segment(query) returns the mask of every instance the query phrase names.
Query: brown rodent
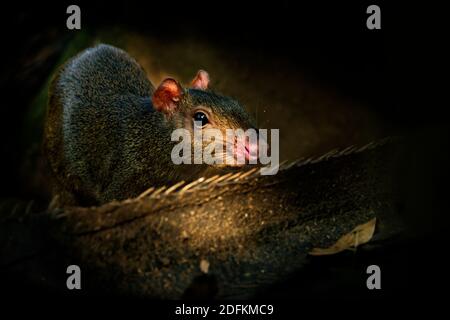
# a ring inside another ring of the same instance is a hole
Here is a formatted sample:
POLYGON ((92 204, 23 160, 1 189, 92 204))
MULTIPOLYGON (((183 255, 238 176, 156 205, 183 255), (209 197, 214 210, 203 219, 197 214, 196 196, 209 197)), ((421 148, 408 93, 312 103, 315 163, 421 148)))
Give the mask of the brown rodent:
POLYGON ((208 89, 209 77, 205 71, 200 70, 188 89, 184 89, 175 79, 167 78, 155 89, 147 78, 144 69, 123 50, 103 44, 83 51, 60 68, 51 84, 44 137, 44 149, 55 179, 55 193, 59 198, 58 203, 64 205, 93 205, 137 196, 151 186, 167 185, 182 180, 188 181, 202 176, 218 167, 204 164, 176 165, 171 161, 171 149, 178 143, 171 141, 171 133, 178 128, 186 128, 192 132, 194 118, 203 121, 205 127, 218 129, 255 128, 254 123, 242 106, 236 100, 214 93, 208 89))

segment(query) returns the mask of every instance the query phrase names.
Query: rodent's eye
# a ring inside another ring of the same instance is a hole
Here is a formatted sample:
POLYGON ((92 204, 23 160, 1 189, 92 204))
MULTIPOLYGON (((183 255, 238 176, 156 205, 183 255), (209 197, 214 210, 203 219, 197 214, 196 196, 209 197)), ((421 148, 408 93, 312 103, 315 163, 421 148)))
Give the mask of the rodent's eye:
POLYGON ((194 114, 193 119, 196 122, 201 122, 201 127, 204 127, 209 121, 205 113, 204 113, 200 111, 194 114))

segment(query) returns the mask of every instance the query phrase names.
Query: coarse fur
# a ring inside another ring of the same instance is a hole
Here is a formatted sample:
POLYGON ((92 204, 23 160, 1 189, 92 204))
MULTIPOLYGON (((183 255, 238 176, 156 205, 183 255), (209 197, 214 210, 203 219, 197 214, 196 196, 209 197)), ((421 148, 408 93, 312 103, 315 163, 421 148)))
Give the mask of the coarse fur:
POLYGON ((237 101, 202 88, 183 89, 174 79, 165 80, 157 90, 147 78, 144 69, 123 50, 107 45, 102 44, 93 48, 87 49, 63 65, 54 77, 49 92, 49 102, 45 127, 44 150, 55 179, 55 192, 61 205, 93 205, 136 196, 149 187, 172 183, 182 180, 188 181, 221 169, 202 164, 196 165, 174 165, 171 159, 171 151, 176 142, 171 141, 171 133, 178 128, 187 128, 191 131, 193 113, 199 108, 209 115, 212 125, 223 131, 227 128, 254 128, 253 122, 245 110, 237 101), (166 99, 164 87, 168 83, 175 83, 181 92, 175 105, 170 99, 173 108, 169 109, 156 103, 158 98, 166 99))

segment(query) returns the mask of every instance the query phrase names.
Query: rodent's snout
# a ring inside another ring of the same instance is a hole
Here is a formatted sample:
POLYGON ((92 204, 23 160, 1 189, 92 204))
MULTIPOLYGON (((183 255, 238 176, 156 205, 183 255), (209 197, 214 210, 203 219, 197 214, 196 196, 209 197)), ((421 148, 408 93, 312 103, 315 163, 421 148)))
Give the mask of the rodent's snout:
POLYGON ((259 151, 258 142, 257 140, 256 143, 248 140, 249 139, 246 139, 245 146, 245 157, 247 161, 256 161, 258 158, 258 149, 259 151))
POLYGON ((238 164, 245 164, 239 162, 244 160, 244 161, 252 164, 256 164, 259 158, 259 154, 260 148, 265 149, 263 150, 268 150, 268 143, 257 135, 254 137, 249 137, 245 136, 241 137, 236 137, 234 145, 234 156, 237 161, 238 159, 238 164))

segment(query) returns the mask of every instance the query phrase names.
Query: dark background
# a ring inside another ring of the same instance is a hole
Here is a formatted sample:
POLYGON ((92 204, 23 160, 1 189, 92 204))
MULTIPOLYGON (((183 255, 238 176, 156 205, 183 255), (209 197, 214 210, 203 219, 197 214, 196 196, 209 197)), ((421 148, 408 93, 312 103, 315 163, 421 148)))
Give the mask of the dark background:
MULTIPOLYGON (((360 102, 381 118, 385 135, 405 135, 408 147, 404 167, 399 169, 398 185, 404 196, 402 214, 417 236, 409 242, 394 245, 386 251, 356 258, 353 270, 344 268, 330 271, 320 261, 311 267, 321 281, 315 283, 303 274, 293 280, 296 285, 310 288, 304 292, 315 297, 373 298, 373 294, 359 288, 357 284, 366 275, 353 273, 374 260, 382 261, 388 271, 384 281, 385 286, 378 298, 417 297, 431 292, 431 285, 440 283, 445 276, 439 257, 447 253, 443 247, 446 225, 446 189, 448 157, 448 128, 443 105, 432 103, 429 97, 422 102, 421 96, 425 91, 427 79, 421 76, 427 62, 424 53, 428 51, 422 40, 433 36, 421 24, 413 23, 429 9, 422 5, 369 2, 308 2, 286 1, 264 2, 222 1, 197 1, 144 3, 128 1, 93 4, 83 1, 79 3, 82 13, 82 27, 96 28, 108 26, 123 26, 161 39, 195 37, 227 50, 249 50, 287 61, 309 77, 360 102), (382 12, 382 30, 368 30, 366 26, 366 7, 371 4, 379 4, 382 12), (332 283, 336 278, 341 278, 344 284, 332 283)), ((2 103, 0 109, 0 128, 1 172, 0 195, 4 198, 40 198, 43 207, 48 199, 28 188, 29 174, 23 172, 23 163, 27 155, 23 142, 23 119, 27 106, 41 89, 41 85, 52 69, 61 49, 55 43, 62 46, 72 38, 74 32, 65 28, 67 4, 9 4, 2 7, 1 32, 3 41, 0 86, 2 93, 2 103), (42 63, 30 63, 37 51, 47 55, 42 63), (48 45, 51 49, 42 51, 48 45)), ((274 298, 308 298, 279 288, 274 294, 274 298)), ((339 265, 339 260, 349 257, 331 257, 333 265, 339 265)), ((273 84, 281 89, 282 84, 273 84)))

